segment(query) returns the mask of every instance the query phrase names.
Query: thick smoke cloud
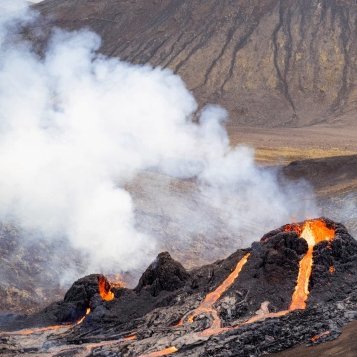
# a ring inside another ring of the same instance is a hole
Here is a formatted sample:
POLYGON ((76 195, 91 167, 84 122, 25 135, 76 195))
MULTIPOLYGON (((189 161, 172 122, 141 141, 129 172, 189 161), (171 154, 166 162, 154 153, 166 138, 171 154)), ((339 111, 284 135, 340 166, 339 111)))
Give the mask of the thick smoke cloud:
MULTIPOLYGON (((267 230, 294 219, 302 219, 314 213, 314 203, 299 200, 300 187, 292 184, 279 185, 276 172, 262 169, 255 164, 253 150, 245 147, 232 148, 223 125, 227 117, 224 109, 214 106, 206 106, 199 115, 199 124, 193 122, 192 118, 197 109, 197 103, 181 79, 169 70, 129 64, 97 53, 101 40, 96 34, 86 31, 68 33, 58 30, 52 38, 44 55, 40 57, 33 52, 30 44, 23 41, 10 44, 8 40, 15 27, 32 20, 35 15, 20 1, 1 1, 0 28, 0 218, 4 221, 14 221, 27 230, 40 232, 50 239, 63 236, 69 239, 73 246, 90 254, 91 270, 129 270, 143 267, 155 256, 160 245, 158 235, 138 226, 135 203, 128 188, 144 171, 181 179, 192 179, 195 183, 195 192, 179 200, 190 203, 194 194, 200 205, 191 217, 183 218, 175 207, 169 207, 171 219, 180 222, 183 233, 190 224, 190 236, 210 232, 213 240, 216 231, 223 230, 234 239, 245 226, 254 227, 254 235, 244 237, 245 245, 267 230), (201 213, 216 212, 218 218, 201 213)), ((152 195, 158 197, 163 193, 152 188, 152 195)), ((167 207, 156 207, 159 212, 167 207)))

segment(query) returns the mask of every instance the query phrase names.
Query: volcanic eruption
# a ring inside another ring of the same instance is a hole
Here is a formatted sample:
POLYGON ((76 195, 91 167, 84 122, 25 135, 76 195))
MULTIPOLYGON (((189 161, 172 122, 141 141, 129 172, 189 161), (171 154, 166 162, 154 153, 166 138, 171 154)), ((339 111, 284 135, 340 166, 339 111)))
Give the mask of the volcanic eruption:
MULTIPOLYGON (((299 272, 296 287, 292 297, 292 301, 289 310, 301 309, 305 309, 309 291, 309 283, 312 270, 313 260, 313 249, 319 242, 326 241, 331 241, 335 235, 334 229, 328 228, 323 220, 314 220, 305 222, 301 230, 300 236, 305 239, 308 245, 308 250, 305 255, 301 260, 299 264, 299 272)), ((298 229, 297 233, 300 232, 298 229)))
POLYGON ((114 299, 114 294, 111 290, 111 288, 110 284, 107 279, 103 276, 99 276, 98 279, 98 285, 99 293, 101 297, 104 301, 110 301, 114 299))
MULTIPOLYGON (((325 101, 334 113, 340 107, 349 112, 352 33, 353 13, 336 1, 314 1, 311 7, 304 3, 244 1, 232 2, 150 2, 150 11, 141 11, 135 2, 118 2, 118 12, 113 2, 69 1, 54 7, 55 1, 47 1, 36 9, 47 15, 52 7, 74 16, 42 16, 26 5, 26 0, 1 1, 0 28, 0 223, 18 228, 22 232, 15 249, 12 229, 0 230, 1 253, 5 261, 10 253, 18 263, 25 254, 22 278, 11 261, 5 263, 5 289, 0 285, 0 296, 21 295, 23 291, 40 291, 39 279, 45 288, 37 296, 51 295, 50 280, 65 284, 78 278, 58 302, 53 297, 40 305, 43 310, 28 314, 6 313, 16 302, 7 305, 0 317, 0 353, 6 355, 32 354, 58 356, 90 355, 95 356, 152 357, 173 354, 180 356, 254 356, 286 349, 299 343, 315 344, 337 337, 344 325, 357 318, 357 244, 343 225, 324 218, 304 219, 322 214, 313 198, 312 186, 329 170, 325 169, 309 183, 301 180, 305 167, 314 174, 316 166, 290 164, 285 169, 257 165, 253 148, 237 145, 247 142, 227 131, 238 116, 238 123, 272 126, 282 124, 291 137, 300 131, 286 128, 316 122, 323 111, 317 108, 325 101), (321 57, 328 69, 340 64, 335 82, 316 74, 321 72, 321 57), (108 25, 119 33, 118 42, 110 40, 102 31, 108 25), (135 275, 136 286, 132 289, 122 284, 120 276, 135 275), (67 31, 78 27, 75 23, 88 25, 105 35, 103 39, 91 30, 67 31), (321 36, 319 29, 331 38, 332 47, 323 39, 313 52, 314 41, 321 36), (264 120, 271 107, 277 112, 277 119, 264 120), (326 49, 337 49, 340 55, 326 57, 326 49), (256 40, 262 35, 265 51, 259 51, 256 40), (37 249, 44 241, 53 253, 37 249), (194 63, 194 76, 187 70, 186 63, 194 63), (235 88, 244 88, 243 96, 234 96, 235 88), (134 35, 129 36, 130 22, 135 25, 134 35), (126 62, 112 56, 123 53, 126 62), (285 224, 291 217, 303 221, 285 224), (54 22, 67 29, 52 29, 54 22), (136 43, 138 29, 144 36, 136 43), (187 79, 186 83, 177 75, 180 71, 187 79), (175 27, 182 19, 186 28, 175 27), (160 39, 152 38, 157 27, 160 39), (187 88, 191 88, 198 96, 196 100, 187 88), (214 103, 227 104, 227 111, 214 103), (306 76, 305 66, 315 76, 306 76), (32 278, 32 286, 21 289, 32 278), (45 269, 58 270, 52 275, 45 269)), ((354 177, 352 168, 328 180, 354 177)), ((281 146, 282 130, 275 137, 281 146)))
MULTIPOLYGON (((93 354, 118 353, 123 356, 161 356, 171 354, 181 356, 213 354, 219 356, 225 356, 228 350, 238 356, 253 355, 281 350, 301 342, 316 343, 339 336, 341 325, 356 318, 357 305, 356 276, 357 243, 348 233, 344 226, 323 217, 299 223, 285 225, 266 234, 249 248, 239 250, 224 260, 189 271, 167 253, 161 253, 143 274, 135 289, 112 286, 103 275, 90 275, 75 282, 62 301, 52 305, 35 315, 14 319, 5 328, 15 330, 20 326, 49 325, 67 324, 73 321, 74 316, 83 315, 78 324, 66 325, 67 329, 49 338, 64 352, 68 345, 87 344, 93 354)), ((16 332, 3 333, 4 339, 16 336, 16 332)), ((42 344, 38 350, 46 348, 42 344)))

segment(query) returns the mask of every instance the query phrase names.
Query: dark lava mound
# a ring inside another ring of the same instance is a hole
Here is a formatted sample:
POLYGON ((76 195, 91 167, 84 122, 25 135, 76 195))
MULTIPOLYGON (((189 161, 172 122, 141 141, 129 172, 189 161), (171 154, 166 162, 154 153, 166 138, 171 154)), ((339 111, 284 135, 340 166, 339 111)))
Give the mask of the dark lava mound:
POLYGON ((32 326, 32 331, 3 332, 0 336, 0 351, 11 354, 23 351, 24 341, 32 346, 30 351, 62 356, 72 356, 78 353, 94 356, 158 356, 170 354, 181 356, 258 356, 264 353, 280 351, 298 344, 315 344, 336 338, 345 324, 357 318, 357 241, 348 234, 344 226, 323 218, 287 225, 266 234, 248 249, 238 250, 227 258, 188 272, 166 252, 160 254, 144 273, 135 289, 115 288, 101 275, 91 275, 76 281, 67 293, 63 301, 51 305, 36 315, 17 317, 3 322, 3 330, 9 331, 32 326), (40 335, 50 331, 40 342, 29 343, 29 337, 24 340, 24 336, 40 335), (57 326, 64 323, 70 324, 64 328, 57 326))

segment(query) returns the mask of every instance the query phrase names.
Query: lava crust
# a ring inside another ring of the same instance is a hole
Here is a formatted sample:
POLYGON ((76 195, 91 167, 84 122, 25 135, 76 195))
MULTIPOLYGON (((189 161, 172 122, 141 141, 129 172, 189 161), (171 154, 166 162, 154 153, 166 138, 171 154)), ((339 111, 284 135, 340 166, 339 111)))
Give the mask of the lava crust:
MULTIPOLYGON (((268 233, 248 249, 238 250, 226 259, 189 271, 167 253, 161 253, 144 273, 135 289, 111 287, 105 279, 106 293, 113 297, 107 301, 100 294, 98 283, 103 276, 93 274, 76 281, 66 294, 63 301, 53 304, 37 314, 7 321, 6 331, 32 326, 33 330, 28 334, 39 333, 47 329, 57 329, 58 324, 69 323, 64 330, 50 334, 40 344, 32 346, 32 351, 47 352, 53 355, 75 355, 87 351, 90 356, 157 356, 171 354, 182 356, 258 356, 264 353, 280 351, 298 344, 315 344, 336 338, 345 324, 357 318, 357 242, 349 234, 344 226, 324 218, 284 226, 268 233)), ((1 333, 0 348, 5 353, 16 353, 22 348, 21 331, 1 333)))

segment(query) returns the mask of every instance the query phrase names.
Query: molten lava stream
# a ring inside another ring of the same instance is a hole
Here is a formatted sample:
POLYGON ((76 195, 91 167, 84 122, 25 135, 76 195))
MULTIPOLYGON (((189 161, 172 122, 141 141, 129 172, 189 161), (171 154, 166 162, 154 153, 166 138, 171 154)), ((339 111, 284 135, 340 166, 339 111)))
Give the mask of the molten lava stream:
MULTIPOLYGON (((207 336, 225 331, 226 329, 221 327, 221 321, 216 310, 215 310, 213 306, 227 289, 231 286, 238 277, 243 267, 249 259, 250 253, 248 253, 238 262, 235 268, 223 282, 212 292, 206 295, 206 296, 199 306, 191 313, 188 315, 187 320, 190 324, 193 322, 195 317, 202 313, 210 314, 212 316, 213 320, 211 327, 200 334, 207 336)), ((180 327, 183 323, 183 319, 176 325, 180 327)))
POLYGON ((7 335, 29 335, 43 332, 56 330, 63 329, 67 329, 71 327, 73 325, 69 324, 63 324, 61 325, 55 325, 44 327, 29 329, 25 329, 16 331, 8 332, 3 332, 7 335))
POLYGON ((304 257, 301 260, 299 264, 299 270, 296 287, 292 297, 292 301, 289 310, 292 311, 298 309, 306 309, 306 303, 309 293, 309 284, 312 270, 313 260, 313 251, 315 245, 322 241, 330 241, 334 239, 335 231, 327 227, 324 221, 319 220, 306 221, 300 236, 306 240, 308 244, 308 250, 304 257))
POLYGON ((178 350, 176 347, 172 346, 167 348, 166 348, 162 350, 157 351, 146 354, 141 355, 138 357, 154 357, 165 356, 171 354, 172 354, 178 351, 178 350))
MULTIPOLYGON (((289 231, 293 230, 308 242, 308 251, 301 260, 299 264, 299 271, 296 286, 294 291, 289 309, 280 311, 275 313, 271 313, 255 316, 246 321, 243 325, 253 323, 268 318, 279 317, 297 309, 306 309, 306 303, 309 293, 309 283, 311 275, 313 262, 313 251, 315 245, 322 241, 330 241, 334 239, 335 231, 328 228, 323 220, 313 220, 309 221, 306 221, 302 229, 297 225, 287 225, 286 230, 289 231)), ((242 326, 240 325, 235 328, 242 326)))
POLYGON ((92 309, 88 308, 87 307, 85 315, 79 320, 77 321, 76 325, 77 325, 81 324, 90 312, 91 310, 92 309))
POLYGON ((26 329, 10 332, 6 332, 6 334, 11 335, 28 335, 45 332, 48 331, 52 331, 62 329, 68 329, 76 325, 77 325, 81 324, 86 317, 90 312, 90 308, 87 308, 86 313, 83 317, 74 324, 67 323, 67 324, 58 325, 54 325, 30 329, 26 329))
POLYGON ((299 270, 297 282, 292 298, 292 302, 288 310, 305 309, 306 305, 306 301, 309 293, 308 287, 311 274, 312 270, 313 256, 313 246, 309 246, 308 250, 305 256, 301 260, 299 264, 299 270))
POLYGON ((137 339, 137 335, 133 334, 134 335, 130 335, 123 338, 123 340, 128 341, 136 340, 137 339))
MULTIPOLYGON (((250 254, 246 254, 238 263, 235 269, 217 289, 207 295, 198 308, 195 309, 187 318, 188 323, 192 323, 195 317, 202 313, 207 313, 211 314, 213 321, 211 327, 199 333, 202 336, 209 336, 227 331, 227 330, 236 329, 244 325, 253 323, 268 318, 281 317, 296 309, 305 309, 309 292, 308 288, 312 270, 313 260, 313 254, 314 246, 322 241, 330 241, 334 239, 335 233, 333 229, 328 228, 323 220, 306 221, 302 228, 299 224, 287 225, 285 231, 294 231, 307 241, 308 245, 308 251, 301 260, 299 264, 299 271, 296 286, 294 291, 289 309, 276 312, 266 313, 266 314, 254 316, 241 324, 233 327, 222 328, 220 319, 217 312, 213 306, 221 296, 233 283, 236 279, 249 258, 250 254)), ((153 357, 168 354, 171 348, 140 357, 153 357)), ((176 326, 183 325, 183 318, 176 326)), ((332 265, 329 272, 334 273, 334 268, 332 265)), ((174 346, 171 352, 172 353, 178 351, 174 346)))
POLYGON ((260 315, 257 315, 252 317, 243 323, 238 325, 234 326, 234 328, 238 328, 244 325, 250 324, 258 321, 263 320, 267 318, 272 318, 284 316, 290 312, 290 310, 283 310, 281 311, 268 313, 260 315))

